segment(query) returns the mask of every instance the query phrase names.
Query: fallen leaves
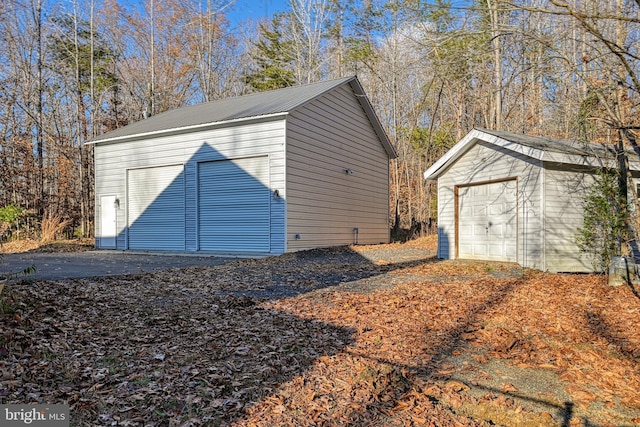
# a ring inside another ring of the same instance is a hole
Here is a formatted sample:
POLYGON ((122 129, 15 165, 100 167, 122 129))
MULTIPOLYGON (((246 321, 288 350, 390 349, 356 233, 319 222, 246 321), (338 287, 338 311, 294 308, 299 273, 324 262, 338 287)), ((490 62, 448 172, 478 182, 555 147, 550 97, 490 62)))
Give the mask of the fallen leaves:
POLYGON ((75 425, 195 426, 200 425, 412 425, 471 426, 495 424, 518 425, 553 425, 572 419, 587 419, 591 422, 625 424, 640 416, 640 376, 638 315, 640 302, 628 288, 609 288, 602 277, 587 275, 555 275, 524 271, 512 264, 441 261, 419 258, 426 252, 414 243, 404 254, 402 244, 317 250, 208 268, 202 267, 126 277, 37 283, 11 287, 3 293, 0 340, 0 402, 5 403, 45 402, 70 404, 75 425), (544 371, 576 404, 567 407, 558 396, 540 397, 553 390, 540 390, 538 384, 510 377, 544 371), (489 368, 496 360, 510 368, 508 375, 489 368), (485 379, 496 387, 482 389, 485 379), (479 379, 473 383, 465 375, 479 379))
POLYGON ((3 400, 15 402, 38 402, 67 401, 81 424, 95 424, 98 417, 104 421, 141 417, 148 423, 159 425, 170 419, 180 419, 199 408, 208 412, 208 420, 215 423, 231 418, 303 369, 320 354, 332 354, 349 340, 349 331, 262 308, 242 297, 194 298, 178 294, 182 291, 168 287, 136 289, 136 285, 123 287, 109 280, 111 286, 88 281, 79 281, 69 285, 49 283, 17 289, 12 293, 25 292, 24 298, 31 306, 18 306, 21 322, 5 317, 1 345, 9 354, 0 360, 0 369, 11 376, 2 382, 3 400), (171 298, 172 304, 158 304, 159 298, 171 298), (99 412, 100 407, 110 407, 109 412, 99 412), (221 308, 210 311, 211 303, 221 308), (38 318, 45 311, 48 317, 38 318))
POLYGON ((36 252, 43 253, 89 251, 94 249, 94 239, 84 238, 83 239, 61 240, 45 244, 37 240, 27 239, 22 239, 8 242, 0 244, 0 253, 9 253, 36 252))

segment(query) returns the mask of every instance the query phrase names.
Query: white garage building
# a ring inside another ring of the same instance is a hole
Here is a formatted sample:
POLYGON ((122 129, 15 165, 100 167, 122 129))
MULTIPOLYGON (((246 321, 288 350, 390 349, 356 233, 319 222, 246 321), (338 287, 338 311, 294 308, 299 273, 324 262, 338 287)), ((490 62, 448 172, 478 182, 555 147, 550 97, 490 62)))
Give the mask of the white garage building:
POLYGON ((96 247, 106 249, 170 251, 203 251, 227 254, 254 255, 275 254, 311 248, 358 243, 371 244, 389 241, 389 159, 397 156, 356 77, 341 79, 261 93, 182 108, 157 115, 105 134, 89 142, 95 145, 96 247))
MULTIPOLYGON (((438 193, 438 257, 444 259, 471 259, 516 262, 525 267, 554 272, 589 272, 593 270, 592 261, 579 251, 576 241, 577 234, 583 223, 583 202, 594 179, 596 170, 605 165, 617 167, 614 153, 600 145, 506 132, 475 129, 470 132, 424 173, 425 179, 437 179, 438 193)), ((640 170, 640 161, 635 153, 629 151, 630 168, 635 178, 640 170)))

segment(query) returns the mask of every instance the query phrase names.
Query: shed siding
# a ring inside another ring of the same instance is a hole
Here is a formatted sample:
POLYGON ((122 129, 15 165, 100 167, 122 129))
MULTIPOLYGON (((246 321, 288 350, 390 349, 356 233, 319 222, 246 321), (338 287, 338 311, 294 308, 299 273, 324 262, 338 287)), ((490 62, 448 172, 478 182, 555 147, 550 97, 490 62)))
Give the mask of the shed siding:
POLYGON ((455 187, 459 185, 511 178, 517 178, 518 184, 517 204, 518 238, 517 260, 523 267, 542 268, 542 238, 539 232, 542 224, 541 195, 539 183, 542 177, 540 164, 527 157, 484 142, 475 144, 445 171, 438 179, 438 258, 451 259, 456 258, 455 247, 455 187))
MULTIPOLYGON (((284 174, 284 150, 285 120, 281 119, 271 120, 207 130, 185 134, 173 135, 124 142, 96 144, 95 150, 96 202, 104 194, 116 194, 121 204, 117 214, 118 233, 117 242, 117 249, 126 249, 126 181, 127 169, 175 164, 180 163, 184 164, 184 176, 186 192, 185 209, 185 239, 187 252, 198 250, 197 243, 197 169, 198 163, 207 161, 233 159, 259 155, 268 155, 271 191, 278 189, 282 193, 285 187, 284 174)), ((270 253, 279 254, 285 252, 285 207, 284 202, 270 204, 271 218, 270 253)), ((96 216, 96 230, 100 230, 99 216, 96 216)))
POLYGON ((389 166, 388 157, 356 97, 348 86, 343 86, 293 112, 287 120, 287 190, 287 251, 293 251, 322 246, 342 245, 355 243, 370 244, 389 242, 389 166), (352 170, 354 174, 348 174, 346 170, 352 170))
POLYGON ((576 241, 578 231, 583 225, 583 204, 589 188, 595 181, 593 173, 569 169, 568 166, 545 164, 545 228, 546 265, 544 269, 553 272, 589 272, 593 271, 592 263, 584 254, 580 254, 576 241))

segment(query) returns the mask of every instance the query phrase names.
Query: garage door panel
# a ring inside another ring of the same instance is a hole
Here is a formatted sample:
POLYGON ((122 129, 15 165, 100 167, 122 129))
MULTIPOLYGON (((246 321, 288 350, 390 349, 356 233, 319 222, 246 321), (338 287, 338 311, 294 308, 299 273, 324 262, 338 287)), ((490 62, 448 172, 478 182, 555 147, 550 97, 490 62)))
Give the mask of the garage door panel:
POLYGON ((214 201, 207 201, 199 206, 209 208, 213 210, 212 215, 221 210, 217 209, 213 209, 219 207, 237 207, 238 209, 253 210, 264 212, 264 209, 269 207, 269 202, 266 200, 259 201, 257 200, 253 202, 249 200, 240 200, 229 198, 225 198, 224 195, 217 195, 214 201))
POLYGON ((504 205, 496 206, 497 205, 493 205, 489 207, 489 213, 492 215, 500 215, 504 213, 505 212, 505 208, 504 205))
POLYGON ((184 236, 174 232, 162 232, 162 233, 147 231, 137 231, 135 234, 135 240, 130 243, 130 249, 151 250, 180 250, 184 245, 184 236), (156 242, 153 245, 148 242, 156 242), (158 238, 159 233, 162 237, 158 238))
POLYGON ((167 166, 127 170, 127 196, 128 238, 129 249, 148 250, 185 250, 185 200, 184 169, 183 165, 171 165, 167 166))
POLYGON ((516 180, 477 185, 461 188, 458 193, 459 216, 458 231, 458 256, 462 258, 516 262, 516 246, 516 180))
MULTIPOLYGON (((254 212, 256 213, 247 212, 240 216, 234 218, 230 218, 220 215, 212 215, 204 222, 210 221, 214 221, 221 227, 214 229, 218 232, 224 231, 224 227, 232 227, 241 226, 248 230, 255 224, 259 224, 255 227, 264 228, 264 226, 261 222, 265 220, 263 212, 254 212)), ((207 234, 207 229, 204 227, 200 227, 203 234, 207 234)))
POLYGON ((477 239, 481 239, 484 238, 486 228, 485 228, 484 224, 475 224, 472 226, 472 230, 473 230, 471 235, 474 239, 471 241, 477 241, 477 239))
POLYGON ((487 187, 485 186, 477 186, 475 187, 471 187, 472 189, 472 194, 475 196, 486 196, 487 194, 487 187))
POLYGON ((216 251, 269 252, 270 248, 270 198, 268 156, 200 163, 198 167, 198 191, 199 205, 198 209, 199 249, 216 251))
POLYGON ((473 258, 477 257, 479 259, 483 259, 481 258, 484 254, 488 253, 488 245, 481 243, 477 243, 477 242, 472 244, 472 255, 475 257, 473 258))
POLYGON ((488 249, 489 256, 492 257, 501 257, 504 255, 503 251, 501 247, 491 246, 488 249))
MULTIPOLYGON (((242 230, 244 234, 238 234, 236 227, 236 225, 231 225, 230 228, 235 228, 228 230, 219 230, 214 233, 212 232, 204 232, 200 235, 204 242, 207 239, 221 239, 242 240, 240 239, 249 240, 255 240, 257 234, 264 233, 264 229, 261 227, 254 227, 242 226, 242 230)), ((224 244, 228 244, 226 241, 224 244)))
POLYGON ((487 214, 487 207, 485 206, 474 206, 472 210, 473 215, 476 217, 485 217, 487 214))

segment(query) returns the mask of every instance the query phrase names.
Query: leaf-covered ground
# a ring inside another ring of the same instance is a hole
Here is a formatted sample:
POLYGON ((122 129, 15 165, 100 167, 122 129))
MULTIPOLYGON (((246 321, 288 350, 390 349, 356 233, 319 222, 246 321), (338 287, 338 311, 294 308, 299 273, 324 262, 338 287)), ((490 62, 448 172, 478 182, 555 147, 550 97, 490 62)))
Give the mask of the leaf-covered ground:
POLYGON ((0 403, 69 403, 73 425, 172 426, 207 425, 277 425, 458 426, 497 425, 628 426, 640 423, 640 299, 637 287, 609 287, 602 276, 539 273, 508 264, 434 260, 431 239, 417 243, 317 250, 257 260, 242 260, 220 267, 186 269, 127 277, 8 285, 0 300, 0 403))
POLYGON ((48 253, 71 252, 94 250, 94 239, 84 238, 83 239, 63 240, 59 240, 44 244, 37 240, 29 239, 23 239, 6 242, 2 242, 0 238, 0 254, 5 253, 16 253, 29 252, 48 253))

